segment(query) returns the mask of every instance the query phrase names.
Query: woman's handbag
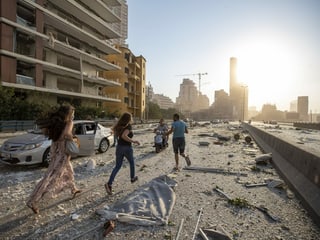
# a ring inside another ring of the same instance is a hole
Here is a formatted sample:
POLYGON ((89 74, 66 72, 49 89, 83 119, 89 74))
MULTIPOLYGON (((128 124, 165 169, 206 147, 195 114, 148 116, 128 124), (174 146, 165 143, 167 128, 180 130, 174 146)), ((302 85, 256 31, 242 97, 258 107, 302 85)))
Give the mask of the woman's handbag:
POLYGON ((77 156, 79 153, 79 148, 78 139, 76 138, 72 139, 74 140, 66 139, 66 144, 65 148, 66 154, 73 156, 77 156))

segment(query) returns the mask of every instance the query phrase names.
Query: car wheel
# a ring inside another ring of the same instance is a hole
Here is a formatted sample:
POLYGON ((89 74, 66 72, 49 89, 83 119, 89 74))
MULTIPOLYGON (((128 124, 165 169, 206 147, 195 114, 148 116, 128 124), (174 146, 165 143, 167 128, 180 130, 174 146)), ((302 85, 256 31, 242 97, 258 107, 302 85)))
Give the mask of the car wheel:
POLYGON ((51 159, 50 154, 50 147, 46 149, 44 153, 42 158, 42 162, 43 166, 48 167, 51 159))
POLYGON ((108 140, 105 138, 103 139, 102 139, 99 145, 99 149, 97 150, 101 153, 102 153, 106 152, 109 148, 109 144, 110 145, 108 140))

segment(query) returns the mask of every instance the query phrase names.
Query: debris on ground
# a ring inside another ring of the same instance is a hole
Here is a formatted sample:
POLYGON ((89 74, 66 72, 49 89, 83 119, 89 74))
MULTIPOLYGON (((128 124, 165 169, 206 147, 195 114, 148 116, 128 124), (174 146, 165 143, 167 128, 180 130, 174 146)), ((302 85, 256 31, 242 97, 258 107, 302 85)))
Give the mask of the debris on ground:
POLYGON ((229 175, 246 176, 248 175, 246 173, 233 171, 217 168, 200 167, 192 166, 187 166, 183 168, 186 170, 191 170, 203 172, 217 173, 229 175))
POLYGON ((175 240, 178 240, 180 236, 183 226, 184 222, 184 218, 182 218, 180 222, 180 224, 176 235, 175 240))
POLYGON ((201 217, 203 213, 203 209, 201 208, 198 212, 198 217, 197 221, 193 235, 192 240, 196 239, 195 238, 198 227, 200 220, 201 217))
POLYGON ((245 142, 248 144, 250 144, 252 142, 252 138, 250 136, 246 136, 245 138, 245 142))
POLYGON ((208 146, 210 143, 209 142, 201 141, 199 142, 199 146, 208 146))
POLYGON ((258 156, 255 158, 256 164, 266 165, 270 163, 272 159, 272 153, 266 153, 268 154, 263 154, 258 156))
POLYGON ((284 181, 283 181, 279 179, 274 179, 276 180, 268 180, 262 183, 254 183, 250 184, 248 183, 244 185, 248 188, 264 186, 268 186, 270 188, 284 188, 285 184, 284 181))
POLYGON ((230 197, 225 193, 218 187, 214 188, 214 190, 226 198, 230 204, 241 207, 252 207, 260 211, 270 218, 272 220, 276 222, 279 221, 279 218, 271 214, 267 208, 263 206, 258 206, 251 204, 244 199, 238 198, 233 199, 230 197))
POLYGON ((226 232, 222 226, 218 225, 218 226, 213 228, 209 228, 203 229, 203 231, 206 235, 207 236, 215 240, 230 240, 234 239, 230 236, 230 234, 226 232))
POLYGON ((106 237, 115 227, 115 222, 112 220, 107 221, 104 225, 104 231, 103 236, 106 237))

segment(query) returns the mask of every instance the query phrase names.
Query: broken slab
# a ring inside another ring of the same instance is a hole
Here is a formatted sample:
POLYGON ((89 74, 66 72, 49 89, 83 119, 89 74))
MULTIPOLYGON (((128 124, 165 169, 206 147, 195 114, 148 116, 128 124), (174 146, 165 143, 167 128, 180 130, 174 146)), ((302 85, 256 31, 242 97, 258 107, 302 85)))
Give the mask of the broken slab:
POLYGON ((255 158, 256 164, 262 164, 266 165, 271 162, 272 158, 272 153, 266 153, 268 154, 263 154, 258 156, 258 157, 255 158))
POLYGON ((183 168, 186 170, 191 170, 203 172, 217 173, 231 175, 243 176, 247 176, 249 175, 245 173, 232 171, 224 169, 215 168, 201 167, 191 166, 187 166, 183 168))
POLYGON ((283 181, 279 179, 274 179, 276 180, 269 180, 262 183, 245 184, 246 187, 249 188, 253 187, 268 186, 270 188, 284 188, 285 186, 285 185, 284 181, 283 181))
POLYGON ((219 225, 214 229, 203 229, 203 232, 209 237, 216 240, 231 240, 233 239, 229 233, 225 231, 223 227, 219 225))
POLYGON ((201 141, 199 143, 200 146, 208 146, 210 143, 209 142, 201 141))

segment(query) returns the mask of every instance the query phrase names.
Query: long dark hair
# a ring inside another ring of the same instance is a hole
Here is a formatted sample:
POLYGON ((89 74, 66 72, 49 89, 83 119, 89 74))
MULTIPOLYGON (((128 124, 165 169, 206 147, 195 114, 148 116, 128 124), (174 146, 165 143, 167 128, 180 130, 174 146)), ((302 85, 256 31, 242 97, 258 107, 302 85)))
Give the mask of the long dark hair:
POLYGON ((113 129, 114 129, 115 134, 118 136, 120 136, 120 135, 123 131, 125 127, 127 127, 130 123, 132 118, 130 113, 126 112, 124 113, 123 113, 116 124, 113 129))
POLYGON ((44 131, 44 134, 54 141, 57 141, 60 137, 68 121, 72 121, 71 116, 72 112, 74 111, 74 107, 70 105, 63 105, 58 108, 58 109, 54 108, 51 112, 47 113, 45 117, 42 117, 37 120, 36 123, 39 127, 41 129, 44 131))

